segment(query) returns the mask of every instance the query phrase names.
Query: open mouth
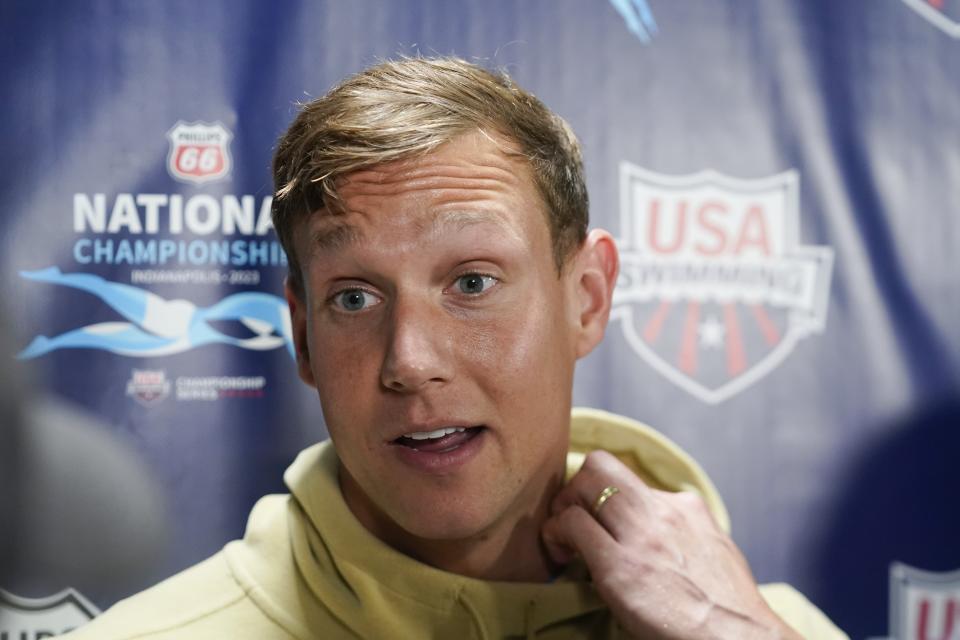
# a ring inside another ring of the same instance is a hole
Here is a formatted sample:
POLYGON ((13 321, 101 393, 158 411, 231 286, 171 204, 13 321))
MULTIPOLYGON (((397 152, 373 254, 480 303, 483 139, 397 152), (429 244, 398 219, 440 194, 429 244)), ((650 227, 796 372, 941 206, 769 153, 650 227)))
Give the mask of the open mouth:
POLYGON ((393 444, 407 447, 416 451, 435 453, 443 453, 454 450, 470 441, 479 435, 485 429, 483 425, 471 427, 445 427, 430 431, 408 433, 393 440, 393 444))

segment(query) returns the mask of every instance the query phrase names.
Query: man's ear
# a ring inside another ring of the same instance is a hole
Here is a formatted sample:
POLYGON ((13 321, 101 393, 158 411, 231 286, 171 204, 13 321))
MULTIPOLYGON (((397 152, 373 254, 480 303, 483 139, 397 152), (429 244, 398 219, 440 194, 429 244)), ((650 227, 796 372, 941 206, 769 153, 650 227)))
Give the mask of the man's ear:
POLYGON ((303 382, 312 387, 316 387, 310 361, 310 352, 307 337, 307 323, 308 309, 306 304, 305 293, 298 292, 288 275, 284 283, 285 298, 288 304, 290 314, 292 334, 295 350, 299 376, 303 382))
POLYGON ((573 265, 579 318, 576 342, 576 357, 581 358, 591 352, 602 339, 607 325, 611 308, 612 297, 619 270, 619 260, 618 251, 610 233, 601 229, 595 229, 590 232, 577 254, 573 265))

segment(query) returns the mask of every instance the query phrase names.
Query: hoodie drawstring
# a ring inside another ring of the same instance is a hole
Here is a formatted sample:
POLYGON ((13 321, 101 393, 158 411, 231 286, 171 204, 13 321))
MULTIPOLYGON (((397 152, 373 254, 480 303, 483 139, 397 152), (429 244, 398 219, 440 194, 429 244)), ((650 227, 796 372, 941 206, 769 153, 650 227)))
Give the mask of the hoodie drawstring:
POLYGON ((525 634, 526 640, 535 640, 537 634, 537 630, 534 625, 534 618, 536 607, 536 599, 530 599, 525 609, 525 634))
POLYGON ((491 638, 478 611, 468 599, 464 595, 462 589, 457 595, 457 599, 464 607, 471 617, 478 632, 478 638, 481 640, 491 640, 491 638))

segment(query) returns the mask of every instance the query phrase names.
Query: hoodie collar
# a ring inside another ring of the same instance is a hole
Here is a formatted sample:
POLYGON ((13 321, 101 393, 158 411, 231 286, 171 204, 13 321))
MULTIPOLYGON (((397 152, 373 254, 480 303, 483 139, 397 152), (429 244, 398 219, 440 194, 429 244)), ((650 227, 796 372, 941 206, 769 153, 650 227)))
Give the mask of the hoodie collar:
MULTIPOLYGON (((343 500, 338 479, 339 460, 333 446, 328 440, 303 451, 284 476, 294 498, 289 529, 296 568, 316 597, 343 626, 362 637, 465 637, 462 630, 471 626, 479 638, 512 636, 533 637, 555 625, 569 625, 580 630, 584 637, 609 637, 617 635, 612 618, 590 583, 567 574, 549 584, 485 581, 442 571, 400 553, 376 538, 358 521, 343 500)), ((573 409, 568 476, 576 472, 589 450, 606 449, 621 459, 650 486, 669 491, 691 490, 702 495, 722 529, 729 529, 729 518, 715 486, 692 458, 667 438, 641 423, 609 413, 588 409, 573 409)))
MULTIPOLYGON (((333 444, 325 442, 303 451, 284 476, 297 504, 293 517, 299 520, 290 527, 296 564, 309 587, 334 615, 360 635, 377 636, 373 616, 389 621, 423 621, 425 625, 435 625, 438 620, 458 620, 461 630, 464 620, 471 620, 479 637, 535 636, 536 630, 606 609, 589 582, 562 577, 551 584, 485 581, 443 571, 422 563, 393 549, 372 535, 355 517, 343 500, 338 481, 338 460, 333 444)), ((395 629, 397 637, 405 634, 395 629)))

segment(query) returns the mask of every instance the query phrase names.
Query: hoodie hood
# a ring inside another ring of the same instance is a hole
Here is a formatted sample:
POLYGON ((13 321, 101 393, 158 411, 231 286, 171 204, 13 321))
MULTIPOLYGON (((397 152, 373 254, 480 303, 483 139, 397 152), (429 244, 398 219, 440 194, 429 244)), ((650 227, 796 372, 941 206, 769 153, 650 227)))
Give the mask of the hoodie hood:
POLYGON ((574 408, 571 417, 571 438, 567 464, 568 480, 581 467, 588 453, 595 450, 605 450, 613 454, 628 466, 648 485, 657 489, 674 492, 685 491, 699 494, 705 501, 714 518, 722 529, 729 533, 730 525, 729 515, 718 491, 705 472, 694 459, 668 438, 643 423, 601 410, 584 408, 574 408))

